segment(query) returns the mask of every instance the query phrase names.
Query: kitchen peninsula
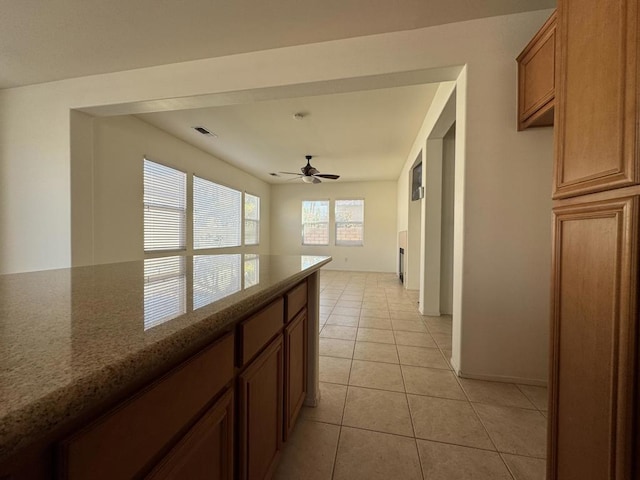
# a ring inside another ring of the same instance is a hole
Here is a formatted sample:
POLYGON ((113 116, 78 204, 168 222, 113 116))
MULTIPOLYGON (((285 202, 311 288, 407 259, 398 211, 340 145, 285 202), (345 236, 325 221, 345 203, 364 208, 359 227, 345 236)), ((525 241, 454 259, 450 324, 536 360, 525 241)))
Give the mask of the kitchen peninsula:
POLYGON ((0 479, 43 478, 203 478, 265 478, 275 469, 278 455, 303 403, 314 405, 318 398, 318 314, 319 268, 331 261, 331 257, 224 254, 166 257, 130 262, 0 276, 0 479))

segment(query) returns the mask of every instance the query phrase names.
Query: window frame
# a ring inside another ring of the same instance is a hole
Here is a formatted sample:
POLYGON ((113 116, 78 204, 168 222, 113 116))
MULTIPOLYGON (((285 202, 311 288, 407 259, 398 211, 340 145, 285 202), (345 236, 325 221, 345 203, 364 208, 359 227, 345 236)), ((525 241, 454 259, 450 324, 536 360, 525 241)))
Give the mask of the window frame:
POLYGON ((312 199, 306 200, 302 199, 301 202, 301 246, 317 246, 323 247, 330 246, 331 240, 330 236, 331 234, 331 230, 330 226, 331 220, 331 199, 312 199), (317 203, 321 202, 327 204, 327 217, 326 222, 304 222, 304 202, 313 202, 317 203), (326 231, 327 243, 305 243, 305 225, 308 224, 322 224, 326 223, 326 231))
POLYGON ((363 247, 365 238, 365 198, 360 197, 358 198, 342 198, 334 200, 333 215, 334 213, 334 245, 341 247, 363 247), (362 222, 355 221, 343 222, 339 222, 337 212, 338 202, 357 201, 362 202, 362 222), (339 225, 343 224, 357 224, 361 225, 361 237, 359 241, 353 242, 347 242, 341 243, 338 238, 338 233, 339 225))
POLYGON ((261 239, 261 197, 246 191, 244 191, 243 198, 242 212, 243 216, 242 227, 242 241, 244 246, 259 246, 261 239), (257 199, 257 219, 247 219, 246 214, 246 198, 248 195, 257 199), (251 222, 255 223, 256 229, 256 243, 248 243, 247 241, 246 230, 247 232, 246 226, 247 222, 251 222))

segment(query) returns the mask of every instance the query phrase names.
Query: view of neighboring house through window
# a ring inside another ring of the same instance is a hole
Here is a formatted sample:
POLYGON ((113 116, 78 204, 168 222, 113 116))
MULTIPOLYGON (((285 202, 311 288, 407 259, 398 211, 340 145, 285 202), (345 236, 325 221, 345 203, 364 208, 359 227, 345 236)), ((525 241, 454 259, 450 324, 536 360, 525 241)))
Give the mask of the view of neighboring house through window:
POLYGON ((320 201, 302 201, 302 245, 329 245, 329 200, 322 200, 320 201))
POLYGON ((361 199, 357 200, 335 200, 335 227, 336 231, 335 244, 342 246, 362 246, 364 238, 364 200, 361 199))
POLYGON ((260 221, 260 197, 245 193, 244 212, 245 218, 244 245, 259 245, 260 221))
POLYGON ((194 176, 193 181, 193 248, 198 249, 241 246, 242 192, 194 176))
POLYGON ((144 198, 144 251, 180 250, 186 248, 186 173, 151 161, 145 158, 143 168, 144 198))

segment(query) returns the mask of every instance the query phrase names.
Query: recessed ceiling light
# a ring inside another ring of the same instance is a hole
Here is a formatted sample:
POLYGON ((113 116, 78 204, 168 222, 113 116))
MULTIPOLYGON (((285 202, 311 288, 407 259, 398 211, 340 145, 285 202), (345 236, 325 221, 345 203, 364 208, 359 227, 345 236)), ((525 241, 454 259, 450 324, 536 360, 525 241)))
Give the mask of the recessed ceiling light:
POLYGON ((217 139, 218 135, 210 131, 204 127, 200 126, 194 126, 193 129, 204 135, 210 136, 217 139))

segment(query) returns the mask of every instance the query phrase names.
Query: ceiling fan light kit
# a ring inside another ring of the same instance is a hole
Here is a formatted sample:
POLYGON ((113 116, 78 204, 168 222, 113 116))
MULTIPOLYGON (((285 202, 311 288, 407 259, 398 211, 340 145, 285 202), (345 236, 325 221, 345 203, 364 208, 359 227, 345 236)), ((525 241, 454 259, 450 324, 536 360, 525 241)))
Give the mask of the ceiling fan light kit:
POLYGON ((301 174, 290 172, 280 172, 278 173, 290 175, 295 175, 301 178, 304 183, 309 183, 314 184, 321 183, 320 178, 327 179, 335 180, 339 178, 339 175, 331 174, 322 174, 314 167, 310 165, 311 155, 306 155, 307 165, 301 168, 301 174))

